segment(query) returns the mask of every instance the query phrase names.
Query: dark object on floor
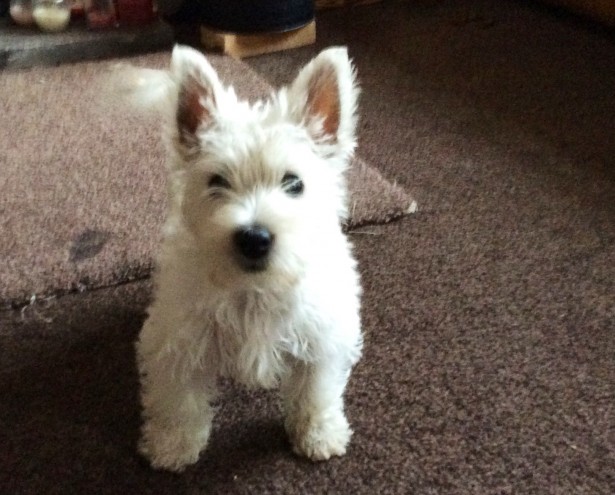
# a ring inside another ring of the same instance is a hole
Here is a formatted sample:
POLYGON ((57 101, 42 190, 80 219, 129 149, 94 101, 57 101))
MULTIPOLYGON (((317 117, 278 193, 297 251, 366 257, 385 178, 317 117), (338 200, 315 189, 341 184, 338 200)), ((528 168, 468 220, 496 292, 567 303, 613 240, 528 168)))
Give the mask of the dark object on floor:
POLYGON ((215 29, 236 33, 282 32, 297 29, 311 22, 314 18, 314 8, 312 0, 200 0, 200 19, 202 24, 215 29))

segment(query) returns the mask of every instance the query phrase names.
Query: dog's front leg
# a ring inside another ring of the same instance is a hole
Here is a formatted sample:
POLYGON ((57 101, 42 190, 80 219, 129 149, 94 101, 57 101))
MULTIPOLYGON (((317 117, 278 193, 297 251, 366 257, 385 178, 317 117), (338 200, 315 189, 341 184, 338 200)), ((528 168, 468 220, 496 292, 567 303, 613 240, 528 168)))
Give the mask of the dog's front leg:
POLYGON ((195 463, 208 442, 213 416, 213 411, 210 402, 215 392, 216 373, 214 360, 198 354, 199 343, 188 338, 187 335, 203 335, 202 322, 177 322, 181 328, 165 328, 168 317, 157 318, 155 310, 143 327, 137 347, 138 362, 141 379, 141 398, 144 422, 139 447, 140 452, 149 460, 154 468, 181 471, 188 465, 195 463))
POLYGON ((331 359, 322 360, 316 363, 295 362, 289 374, 282 382, 281 391, 286 417, 285 426, 295 453, 305 456, 315 461, 328 459, 332 456, 340 456, 344 454, 352 433, 344 413, 343 395, 350 373, 351 363, 344 360, 331 359))

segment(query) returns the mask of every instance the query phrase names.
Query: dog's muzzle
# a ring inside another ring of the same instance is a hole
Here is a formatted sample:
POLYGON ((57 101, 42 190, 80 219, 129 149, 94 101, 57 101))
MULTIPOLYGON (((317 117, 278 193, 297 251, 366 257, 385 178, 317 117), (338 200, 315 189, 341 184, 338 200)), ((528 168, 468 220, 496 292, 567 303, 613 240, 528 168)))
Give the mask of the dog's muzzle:
POLYGON ((241 266, 247 271, 263 271, 267 266, 268 259, 272 248, 274 240, 274 235, 265 227, 258 225, 253 225, 236 230, 234 234, 233 240, 241 266))

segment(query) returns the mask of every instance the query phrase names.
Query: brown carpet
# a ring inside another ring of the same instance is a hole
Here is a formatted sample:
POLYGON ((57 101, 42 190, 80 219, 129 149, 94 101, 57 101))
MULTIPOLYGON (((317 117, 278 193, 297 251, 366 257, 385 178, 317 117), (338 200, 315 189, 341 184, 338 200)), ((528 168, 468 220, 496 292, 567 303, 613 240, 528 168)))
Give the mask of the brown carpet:
MULTIPOLYGON (((104 75, 113 62, 94 62, 59 67, 0 73, 0 188, 3 192, 0 202, 2 236, 0 240, 0 304, 20 304, 34 297, 44 297, 72 290, 85 290, 141 278, 149 274, 158 242, 165 204, 164 151, 160 141, 159 126, 154 117, 146 118, 126 111, 122 106, 102 105, 99 96, 104 75)), ((357 158, 349 173, 351 228, 370 223, 385 222, 404 214, 413 201, 401 189, 384 180, 378 172, 357 158)), ((235 85, 242 96, 251 99, 267 95, 272 88, 243 63, 214 55, 210 58, 224 80, 235 85)), ((152 67, 168 67, 169 55, 165 53, 131 59, 134 64, 152 67)))
POLYGON ((281 80, 323 45, 348 43, 363 82, 361 153, 387 177, 415 193, 422 210, 390 225, 365 227, 352 234, 365 288, 363 315, 366 338, 365 355, 352 376, 346 406, 356 434, 346 457, 317 465, 293 457, 284 436, 274 396, 224 386, 210 447, 198 464, 180 476, 151 471, 134 451, 139 425, 133 345, 151 287, 145 282, 64 297, 0 314, 0 487, 8 494, 71 493, 150 494, 430 494, 613 495, 615 484, 615 142, 612 138, 615 109, 615 40, 611 34, 528 3, 475 0, 462 2, 428 0, 376 5, 320 14, 318 46, 248 61, 252 67, 281 80))

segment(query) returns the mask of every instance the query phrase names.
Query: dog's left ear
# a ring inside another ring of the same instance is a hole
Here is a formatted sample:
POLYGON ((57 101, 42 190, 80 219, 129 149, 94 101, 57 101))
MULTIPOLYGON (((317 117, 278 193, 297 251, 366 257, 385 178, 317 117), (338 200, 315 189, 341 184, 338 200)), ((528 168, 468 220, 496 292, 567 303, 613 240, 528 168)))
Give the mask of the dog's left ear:
POLYGON ((178 91, 177 98, 176 120, 179 144, 189 148, 198 145, 197 131, 212 124, 215 120, 220 98, 223 92, 223 87, 215 71, 203 54, 196 50, 185 46, 176 46, 173 51, 171 61, 171 76, 175 82, 178 91))
POLYGON ((330 48, 322 52, 303 68, 288 90, 288 97, 293 117, 305 126, 316 144, 318 151, 324 156, 336 155, 346 160, 352 153, 356 144, 356 108, 359 91, 356 85, 355 73, 345 48, 330 48))

